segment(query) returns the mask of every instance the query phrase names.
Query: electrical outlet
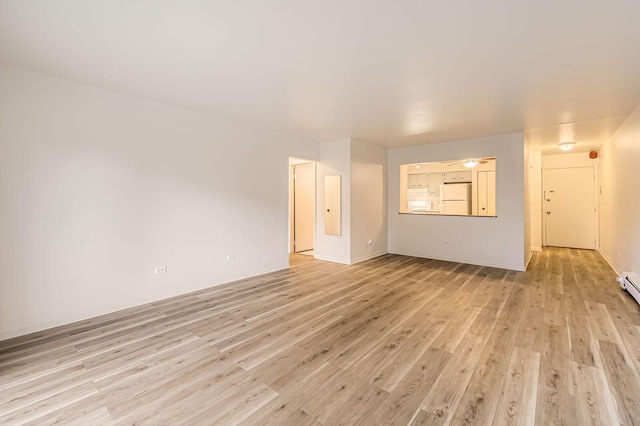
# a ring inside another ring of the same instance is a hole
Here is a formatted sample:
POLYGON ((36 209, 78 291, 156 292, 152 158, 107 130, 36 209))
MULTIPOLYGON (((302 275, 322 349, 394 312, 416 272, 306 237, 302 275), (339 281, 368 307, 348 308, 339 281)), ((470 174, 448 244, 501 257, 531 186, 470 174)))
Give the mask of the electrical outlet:
POLYGON ((370 239, 368 239, 367 244, 369 246, 373 245, 372 244, 372 240, 370 239))
POLYGON ((166 266, 162 266, 160 267, 156 267, 154 270, 154 271, 156 275, 161 274, 167 273, 167 268, 166 266))
POLYGON ((235 261, 236 259, 236 255, 234 254, 230 254, 232 255, 228 255, 226 258, 227 261, 235 261))

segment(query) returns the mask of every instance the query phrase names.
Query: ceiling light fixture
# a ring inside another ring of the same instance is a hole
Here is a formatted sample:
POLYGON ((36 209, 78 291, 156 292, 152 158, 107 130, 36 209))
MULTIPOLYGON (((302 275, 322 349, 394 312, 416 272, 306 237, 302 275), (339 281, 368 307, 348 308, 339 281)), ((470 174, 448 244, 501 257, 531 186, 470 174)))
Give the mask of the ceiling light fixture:
POLYGON ((558 145, 561 150, 567 151, 572 149, 575 144, 575 142, 565 142, 558 144, 558 145))
POLYGON ((468 168, 472 168, 478 165, 479 163, 479 161, 478 160, 470 159, 469 160, 465 160, 461 163, 464 167, 468 168))

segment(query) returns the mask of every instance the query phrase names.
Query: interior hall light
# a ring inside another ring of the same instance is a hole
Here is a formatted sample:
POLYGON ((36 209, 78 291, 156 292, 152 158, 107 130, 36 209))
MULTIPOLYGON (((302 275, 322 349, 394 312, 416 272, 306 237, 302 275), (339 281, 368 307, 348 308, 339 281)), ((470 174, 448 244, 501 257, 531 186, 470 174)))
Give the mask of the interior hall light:
POLYGON ((558 143, 559 148, 565 151, 571 150, 575 144, 575 142, 564 142, 559 144, 558 143))

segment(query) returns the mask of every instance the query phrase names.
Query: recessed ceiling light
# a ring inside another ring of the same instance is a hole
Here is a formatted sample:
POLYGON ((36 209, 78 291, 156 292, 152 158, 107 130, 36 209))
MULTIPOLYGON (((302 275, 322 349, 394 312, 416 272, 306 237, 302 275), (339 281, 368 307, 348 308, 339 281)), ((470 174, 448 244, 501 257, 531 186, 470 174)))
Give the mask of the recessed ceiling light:
POLYGON ((571 150, 575 144, 575 142, 564 142, 559 144, 558 143, 559 148, 565 151, 571 150))

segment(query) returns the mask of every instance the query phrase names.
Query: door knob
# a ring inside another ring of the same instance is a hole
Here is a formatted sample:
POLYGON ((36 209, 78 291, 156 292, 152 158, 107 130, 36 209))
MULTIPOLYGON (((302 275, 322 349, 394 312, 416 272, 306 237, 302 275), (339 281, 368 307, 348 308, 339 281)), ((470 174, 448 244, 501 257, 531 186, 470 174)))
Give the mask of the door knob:
POLYGON ((549 215, 552 213, 549 211, 547 211, 546 214, 549 215))

